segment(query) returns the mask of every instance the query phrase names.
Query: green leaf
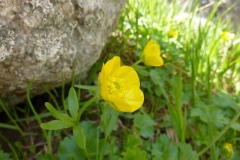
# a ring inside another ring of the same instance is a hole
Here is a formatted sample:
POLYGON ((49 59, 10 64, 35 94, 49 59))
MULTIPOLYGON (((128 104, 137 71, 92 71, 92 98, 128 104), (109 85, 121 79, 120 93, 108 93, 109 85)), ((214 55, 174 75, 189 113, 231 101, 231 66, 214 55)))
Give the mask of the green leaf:
POLYGON ((159 75, 159 73, 157 69, 151 69, 149 74, 152 79, 154 83, 154 84, 159 85, 160 82, 162 81, 159 75))
POLYGON ((10 154, 8 153, 4 153, 0 148, 0 160, 12 160, 12 158, 10 158, 10 154))
POLYGON ((129 149, 122 153, 123 158, 119 159, 122 160, 147 160, 146 156, 146 152, 142 150, 139 148, 132 148, 134 149, 129 149))
POLYGON ((118 125, 116 122, 118 118, 119 112, 115 110, 111 107, 106 107, 106 112, 105 116, 107 117, 105 117, 104 116, 104 114, 101 115, 101 131, 102 129, 104 132, 104 127, 106 127, 105 129, 107 130, 105 131, 107 136, 109 136, 110 135, 112 131, 117 129, 118 125), (108 123, 104 124, 104 119, 105 118, 106 118, 106 121, 108 123))
POLYGON ((86 150, 87 150, 89 154, 93 155, 93 157, 97 155, 98 154, 103 151, 104 155, 109 155, 109 152, 112 150, 116 151, 116 147, 110 147, 108 142, 106 145, 106 147, 104 147, 105 143, 105 140, 98 137, 98 133, 100 129, 95 125, 93 125, 93 123, 89 121, 85 121, 81 122, 81 125, 84 130, 85 133, 88 133, 84 135, 86 136, 86 150))
POLYGON ((138 113, 134 114, 134 125, 137 127, 139 134, 145 138, 152 137, 154 134, 154 128, 153 126, 154 122, 151 118, 151 117, 146 114, 145 114, 138 113))
MULTIPOLYGON (((85 136, 86 138, 86 147, 85 147, 91 159, 96 159, 99 153, 103 152, 104 156, 109 156, 110 152, 114 154, 116 154, 117 150, 117 144, 111 145, 107 142, 106 144, 105 140, 98 137, 98 126, 89 121, 84 121, 80 123, 80 124, 86 134, 85 136)), ((67 159, 74 160, 81 160, 86 158, 86 154, 83 149, 82 149, 78 146, 76 141, 76 137, 74 135, 63 139, 61 143, 59 148, 58 149, 57 155, 59 160, 69 160, 67 159)))
POLYGON ((86 139, 83 128, 82 129, 81 125, 76 125, 78 126, 74 126, 73 129, 73 134, 75 138, 77 145, 82 149, 84 149, 86 146, 86 139))
POLYGON ((124 149, 127 150, 129 149, 127 148, 138 148, 140 146, 142 142, 140 138, 135 135, 132 134, 128 134, 125 141, 124 142, 124 149))
POLYGON ((51 130, 58 130, 60 129, 72 127, 74 124, 75 123, 67 121, 59 120, 52 120, 52 121, 45 123, 43 123, 40 125, 42 129, 51 130))
POLYGON ((55 109, 50 103, 46 102, 45 105, 47 109, 48 109, 52 116, 56 118, 57 119, 65 121, 73 122, 73 119, 66 114, 60 112, 55 109))
POLYGON ((19 128, 17 126, 3 123, 0 123, 0 128, 12 129, 17 130, 19 128))
POLYGON ((192 148, 190 144, 180 143, 178 144, 180 152, 179 155, 179 160, 186 160, 190 159, 196 155, 197 153, 197 152, 192 150, 192 148))
POLYGON ((163 159, 164 160, 174 160, 178 159, 178 146, 174 145, 171 145, 171 141, 167 135, 163 134, 161 136, 157 138, 155 143, 152 146, 151 155, 152 153, 153 160, 163 159))
POLYGON ((60 160, 78 160, 85 159, 86 157, 84 151, 85 150, 80 149, 77 145, 75 141, 75 140, 74 136, 70 136, 72 137, 65 137, 61 142, 59 147, 57 151, 57 158, 60 160))
POLYGON ((95 90, 99 87, 96 86, 93 86, 81 85, 75 85, 75 87, 82 89, 91 90, 95 90))
POLYGON ((48 153, 44 154, 46 155, 41 155, 36 159, 39 160, 55 160, 55 158, 52 154, 48 153))
POLYGON ((109 135, 110 135, 116 124, 118 119, 119 112, 109 107, 112 111, 111 113, 111 117, 109 122, 108 123, 106 133, 107 138, 109 135))
POLYGON ((177 160, 178 158, 178 147, 176 145, 172 145, 168 147, 164 153, 163 151, 162 159, 165 160, 177 160))
POLYGON ((76 120, 78 113, 79 105, 77 95, 75 90, 72 86, 69 92, 68 99, 68 103, 70 114, 74 120, 75 118, 76 120))

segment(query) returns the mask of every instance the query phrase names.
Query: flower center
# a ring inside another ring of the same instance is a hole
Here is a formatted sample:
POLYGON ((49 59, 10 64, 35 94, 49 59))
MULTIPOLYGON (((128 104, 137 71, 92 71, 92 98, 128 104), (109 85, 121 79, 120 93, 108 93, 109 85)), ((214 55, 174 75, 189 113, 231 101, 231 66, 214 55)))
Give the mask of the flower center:
POLYGON ((122 96, 124 93, 124 86, 122 82, 121 83, 120 79, 113 77, 109 77, 108 82, 107 80, 108 90, 109 94, 110 94, 114 95, 118 97, 122 97, 122 96))

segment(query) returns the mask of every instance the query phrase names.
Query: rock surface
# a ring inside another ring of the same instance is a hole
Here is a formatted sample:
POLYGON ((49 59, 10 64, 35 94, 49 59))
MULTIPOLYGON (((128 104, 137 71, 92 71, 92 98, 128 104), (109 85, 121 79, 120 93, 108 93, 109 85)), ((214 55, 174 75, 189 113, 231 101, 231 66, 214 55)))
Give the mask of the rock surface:
POLYGON ((102 49, 108 37, 118 22, 119 16, 126 2, 126 0, 38 0, 0 0, 0 98, 5 98, 9 99, 15 104, 20 102, 26 98, 26 90, 29 83, 33 78, 35 79, 31 91, 31 95, 36 95, 44 92, 40 84, 50 83, 56 86, 60 86, 62 82, 62 74, 66 81, 70 81, 75 67, 75 74, 83 74, 87 72, 90 67, 94 64, 99 57, 102 49))

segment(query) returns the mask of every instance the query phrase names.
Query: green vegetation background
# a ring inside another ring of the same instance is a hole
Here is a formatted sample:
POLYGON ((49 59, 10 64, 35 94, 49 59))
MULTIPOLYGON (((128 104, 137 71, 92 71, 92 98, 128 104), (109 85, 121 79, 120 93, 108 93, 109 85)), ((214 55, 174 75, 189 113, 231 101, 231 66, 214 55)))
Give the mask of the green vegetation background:
MULTIPOLYGON (((116 124, 112 125, 112 134, 104 138, 104 129, 102 109, 105 105, 101 102, 93 104, 91 108, 85 111, 81 120, 81 124, 86 135, 86 149, 82 150, 77 145, 70 129, 52 131, 42 130, 38 126, 52 118, 42 103, 41 109, 37 108, 30 99, 30 87, 28 91, 28 102, 23 106, 17 106, 10 110, 0 101, 2 107, 7 118, 4 123, 0 122, 0 136, 2 148, 0 152, 0 159, 26 159, 51 160, 55 159, 64 160, 94 159, 125 160, 185 160, 206 159, 217 160, 232 159, 236 160, 240 159, 240 126, 239 122, 240 110, 240 45, 239 32, 235 33, 235 38, 223 39, 223 32, 232 32, 232 26, 230 22, 223 21, 222 17, 227 11, 221 15, 215 16, 219 3, 216 3, 208 17, 202 20, 198 4, 190 1, 180 7, 175 0, 170 3, 164 0, 129 0, 119 21, 119 25, 110 38, 98 62, 92 67, 84 84, 93 85, 97 83, 97 75, 101 68, 103 62, 116 55, 120 56, 126 65, 131 65, 136 62, 144 47, 151 38, 161 45, 161 53, 165 63, 163 67, 154 68, 149 67, 139 73, 141 88, 145 95, 145 102, 139 111, 132 114, 120 113, 116 124), (17 139, 10 139, 4 130, 8 130, 19 135, 17 139), (232 148, 226 148, 225 143, 231 144, 232 148), (187 9, 188 14, 184 13, 187 9)), ((53 91, 46 91, 49 95, 47 99, 58 111, 67 111, 66 102, 69 85, 65 86, 64 81, 61 89, 53 89, 53 91)), ((93 91, 88 92, 77 90, 77 95, 80 100, 80 107, 93 95, 93 91)), ((116 112, 110 108, 106 108, 106 119, 110 121, 116 112)), ((76 83, 73 79, 72 87, 76 83)))

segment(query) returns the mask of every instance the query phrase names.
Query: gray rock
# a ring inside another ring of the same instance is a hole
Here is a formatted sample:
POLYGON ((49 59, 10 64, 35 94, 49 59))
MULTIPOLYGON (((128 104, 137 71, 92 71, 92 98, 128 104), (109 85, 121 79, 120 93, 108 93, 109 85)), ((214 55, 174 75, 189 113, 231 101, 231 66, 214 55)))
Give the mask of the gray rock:
POLYGON ((35 77, 31 92, 32 97, 43 92, 41 84, 50 83, 56 87, 61 85, 63 76, 68 83, 71 79, 74 68, 77 75, 86 73, 99 57, 102 49, 108 37, 116 25, 118 21, 121 11, 127 0, 40 0, 0 0, 0 98, 5 98, 9 99, 15 104, 20 102, 26 98, 26 90, 30 81, 35 77))

